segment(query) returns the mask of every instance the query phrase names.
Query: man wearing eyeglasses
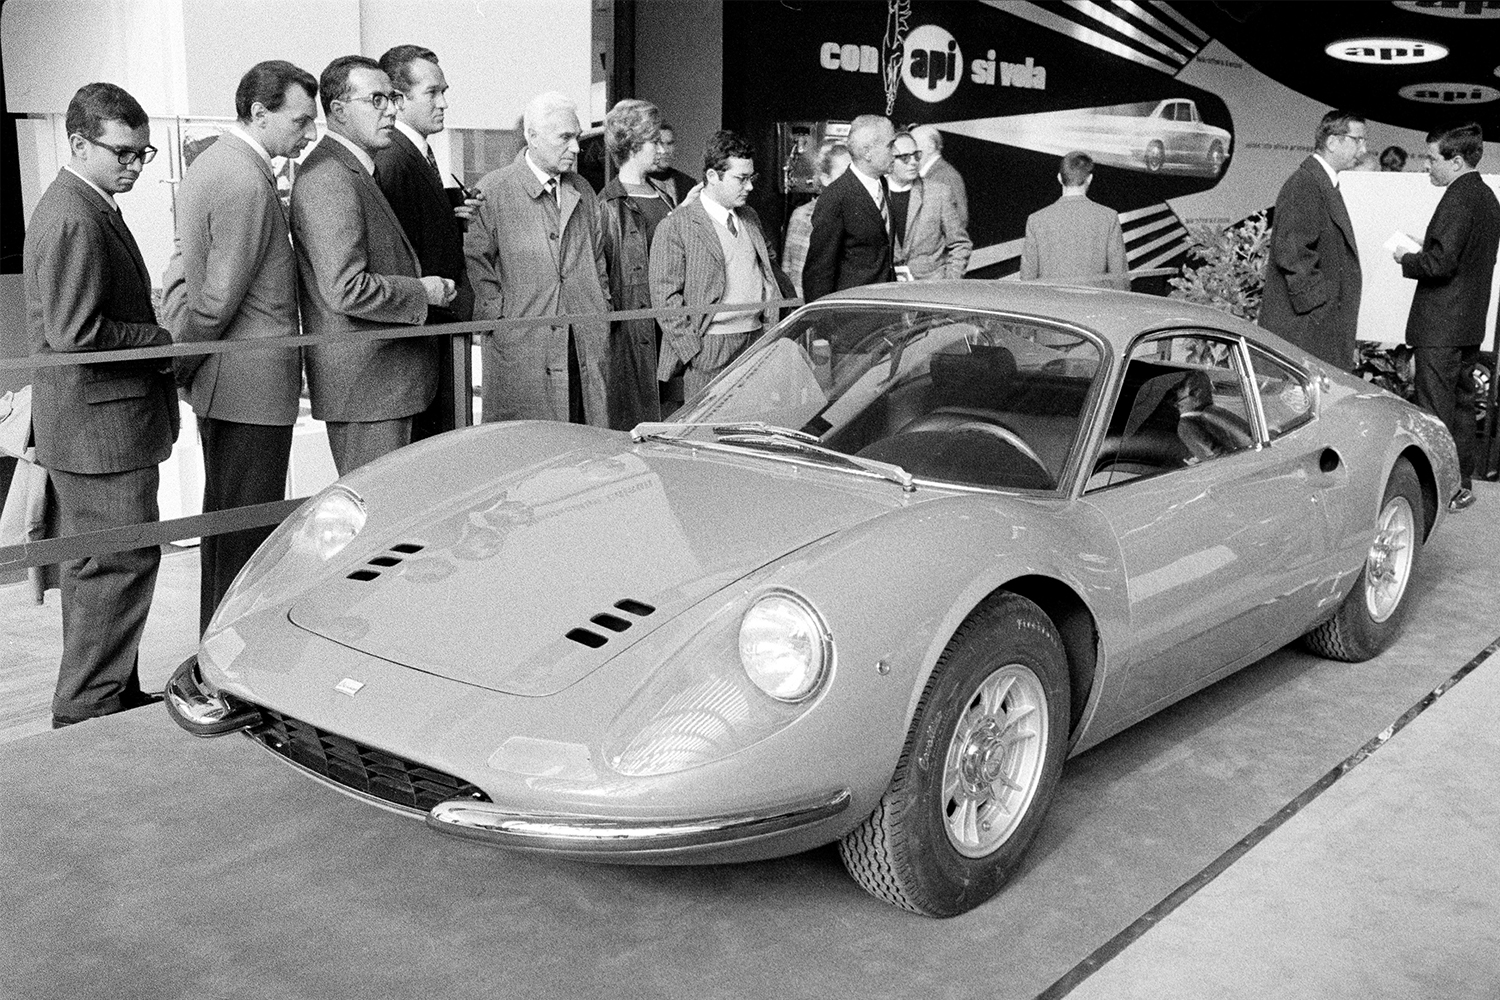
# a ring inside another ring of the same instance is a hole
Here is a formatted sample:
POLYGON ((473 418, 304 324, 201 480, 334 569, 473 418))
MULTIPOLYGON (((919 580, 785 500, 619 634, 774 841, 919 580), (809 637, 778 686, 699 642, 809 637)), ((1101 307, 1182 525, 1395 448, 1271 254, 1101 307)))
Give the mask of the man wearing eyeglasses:
POLYGON ((913 280, 959 279, 963 277, 972 249, 972 243, 961 220, 955 195, 942 181, 919 177, 920 150, 913 135, 902 131, 896 135, 893 148, 893 162, 888 178, 888 190, 892 212, 893 252, 898 278, 913 280))
MULTIPOLYGON (((700 196, 674 211, 658 226, 651 247, 648 275, 653 307, 660 309, 761 302, 795 295, 789 279, 779 270, 766 242, 758 215, 746 203, 756 180, 752 150, 745 140, 731 131, 719 131, 710 138, 705 151, 703 189, 700 196)), ((662 317, 659 321, 663 331, 657 379, 664 382, 681 373, 685 398, 689 400, 759 336, 766 325, 776 320, 763 309, 748 309, 712 314, 662 317)))
MULTIPOLYGON (((114 196, 130 191, 154 153, 147 114, 132 96, 114 84, 92 83, 78 90, 65 112, 71 158, 40 199, 25 236, 23 280, 31 354, 35 357, 168 345, 172 338, 154 320, 150 276, 114 196)), ((178 431, 178 410, 170 363, 157 359, 43 368, 34 373, 32 422, 38 463, 47 469, 56 502, 60 536, 157 521, 158 464, 168 457, 178 431)), ((63 649, 52 707, 54 729, 161 700, 141 692, 137 664, 140 637, 149 612, 161 551, 154 546, 69 561, 61 566, 63 649)))
MULTIPOLYGON (((377 62, 364 56, 344 56, 331 62, 318 79, 328 132, 307 157, 296 178, 292 198, 292 230, 297 252, 303 329, 307 336, 423 324, 431 307, 449 306, 455 295, 455 281, 437 275, 423 276, 417 255, 375 178, 374 154, 392 143, 397 107, 404 99, 377 62)), ((437 362, 428 339, 404 338, 313 346, 304 351, 313 417, 325 421, 334 464, 341 476, 410 442, 413 416, 425 410, 435 396, 437 362)))
POLYGON ((1338 172, 1354 167, 1366 144, 1366 120, 1350 111, 1335 110, 1323 115, 1316 133, 1314 150, 1282 186, 1276 202, 1259 324, 1337 368, 1350 371, 1357 365, 1356 332, 1362 281, 1353 228, 1338 187, 1338 172))
MULTIPOLYGON (((243 75, 235 91, 236 122, 193 161, 178 190, 175 250, 165 275, 163 319, 180 344, 296 337, 299 327, 296 262, 273 168, 273 157, 295 157, 316 137, 317 80, 290 62, 275 60, 257 64, 243 75)), ((298 415, 301 386, 301 353, 294 348, 189 356, 177 359, 177 375, 196 413, 205 466, 204 513, 283 499, 294 425, 298 415)), ((238 572, 273 529, 265 527, 204 537, 200 545, 200 633, 205 632, 212 614, 238 572)))

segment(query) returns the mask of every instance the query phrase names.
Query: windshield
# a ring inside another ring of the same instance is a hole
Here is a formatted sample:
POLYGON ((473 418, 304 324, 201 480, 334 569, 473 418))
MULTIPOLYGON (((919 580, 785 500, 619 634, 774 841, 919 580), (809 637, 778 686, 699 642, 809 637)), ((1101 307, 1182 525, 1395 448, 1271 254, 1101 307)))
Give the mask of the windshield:
POLYGON ((762 338, 652 436, 699 441, 723 441, 780 455, 817 457, 783 435, 734 433, 734 427, 754 423, 797 432, 838 454, 896 466, 918 478, 991 488, 1055 490, 1079 437, 1082 412, 1102 366, 1099 343, 1081 333, 1040 320, 933 307, 832 303, 805 310, 762 338))

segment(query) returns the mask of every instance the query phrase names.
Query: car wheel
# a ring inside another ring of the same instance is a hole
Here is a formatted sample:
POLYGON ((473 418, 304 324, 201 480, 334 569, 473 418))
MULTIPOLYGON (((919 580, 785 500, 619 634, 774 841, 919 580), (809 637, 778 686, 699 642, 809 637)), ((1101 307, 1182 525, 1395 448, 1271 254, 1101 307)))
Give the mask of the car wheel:
POLYGON ((1165 164, 1165 150, 1162 142, 1154 140, 1148 144, 1145 153, 1145 161, 1147 169, 1152 172, 1159 172, 1165 164))
POLYGON ((1425 521, 1422 490, 1414 470, 1404 458, 1394 465, 1380 508, 1375 535, 1358 578, 1333 617, 1304 635, 1304 644, 1315 654, 1346 662, 1358 662, 1372 658, 1386 648, 1398 633, 1406 605, 1404 597, 1417 564, 1425 521))
POLYGON ((1473 385, 1476 427, 1481 431, 1485 428, 1489 413, 1492 373, 1490 366, 1484 359, 1475 360, 1470 370, 1470 378, 1473 385))
POLYGON ((1222 171, 1225 159, 1225 155, 1223 145, 1216 141, 1211 144, 1208 153, 1208 161, 1213 174, 1216 176, 1222 171))
POLYGON ((983 603, 954 634, 924 690, 891 783, 872 814, 842 840, 839 851, 851 876, 870 894, 913 912, 940 918, 964 913, 991 898, 1013 873, 1040 823, 1058 782, 1066 752, 1070 692, 1066 659, 1055 627, 1036 604, 1015 594, 1000 594, 983 603))

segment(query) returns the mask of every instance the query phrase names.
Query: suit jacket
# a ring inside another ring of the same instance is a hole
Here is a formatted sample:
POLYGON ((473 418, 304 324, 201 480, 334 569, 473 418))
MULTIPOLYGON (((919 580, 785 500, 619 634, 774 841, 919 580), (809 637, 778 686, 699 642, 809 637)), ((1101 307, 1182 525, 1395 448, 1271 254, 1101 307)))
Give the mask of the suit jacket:
MULTIPOLYGON (((698 198, 673 212, 657 227, 651 247, 649 275, 653 308, 677 308, 721 304, 726 287, 726 259, 716 225, 698 198)), ((658 321, 663 331, 658 378, 665 382, 701 351, 703 335, 714 317, 708 315, 663 317, 658 321)), ((747 206, 735 210, 752 242, 767 294, 794 297, 790 281, 780 270, 767 245, 758 215, 747 206)), ((766 317, 766 323, 775 322, 775 315, 766 317)))
POLYGON ((929 181, 937 181, 946 185, 953 193, 958 209, 960 220, 966 231, 969 217, 965 182, 957 170, 945 159, 939 157, 921 179, 929 181))
POLYGON ((907 265, 915 279, 962 279, 972 250, 972 242, 959 216, 957 204, 950 189, 941 182, 918 178, 912 185, 905 224, 905 239, 897 241, 894 251, 894 263, 907 265))
POLYGON ((1259 324, 1338 368, 1349 371, 1354 365, 1355 341, 1362 279, 1352 226, 1341 196, 1315 158, 1309 155, 1284 184, 1276 201, 1269 259, 1267 263, 1259 324))
POLYGON ((836 290, 894 280, 892 244, 879 209, 851 166, 820 194, 815 209, 807 259, 803 268, 803 289, 806 300, 810 302, 836 290))
POLYGON ((1492 275, 1500 242, 1500 200, 1477 172, 1468 172, 1453 180, 1446 188, 1427 227, 1422 252, 1406 254, 1400 262, 1404 276, 1418 280, 1406 327, 1406 342, 1413 347, 1475 347, 1483 342, 1492 275))
MULTIPOLYGON (((170 345, 170 335, 156 323, 151 298, 151 281, 139 250, 124 220, 91 186, 67 170, 62 170, 40 198, 24 237, 23 282, 31 355, 36 356, 170 345)), ((37 369, 34 374, 31 415, 38 465, 67 472, 97 474, 125 472, 157 465, 169 456, 179 425, 176 395, 170 364, 156 360, 37 369)))
POLYGON ((1129 280, 1124 241, 1118 213, 1083 196, 1063 196, 1054 203, 1028 216, 1020 272, 1021 280, 1065 281, 1071 279, 1129 290, 1129 280))
POLYGON ((374 153, 378 185, 387 198, 415 252, 423 274, 445 277, 455 281, 457 295, 448 307, 429 307, 428 323, 462 322, 471 319, 473 311, 473 291, 468 277, 464 249, 464 225, 455 215, 441 176, 435 173, 424 155, 400 129, 393 134, 393 144, 374 153))
MULTIPOLYGON (((164 277, 163 320, 178 343, 294 336, 299 333, 297 268, 287 223, 271 167, 253 148, 231 133, 222 136, 195 159, 178 190, 175 249, 164 277)), ((197 416, 248 424, 288 426, 296 422, 301 384, 301 353, 295 349, 208 355, 178 360, 178 373, 197 416)))
MULTIPOLYGON (((474 319, 608 312, 610 303, 609 282, 596 196, 586 180, 572 171, 561 176, 557 201, 548 197, 523 155, 510 164, 489 173, 478 184, 486 199, 466 233, 465 248, 475 296, 474 319)), ((485 340, 485 420, 568 419, 568 325, 525 327, 499 331, 485 340)), ((587 422, 599 426, 607 425, 607 322, 584 322, 572 326, 587 422)))
MULTIPOLYGON (((297 175, 292 196, 292 223, 300 281, 301 312, 305 334, 313 335, 423 324, 428 311, 419 262, 392 208, 369 173, 347 148, 326 135, 308 155, 297 175)), ((306 348, 306 364, 313 417, 329 422, 374 421, 406 417, 425 410, 435 394, 437 363, 429 340, 407 338, 306 348)))

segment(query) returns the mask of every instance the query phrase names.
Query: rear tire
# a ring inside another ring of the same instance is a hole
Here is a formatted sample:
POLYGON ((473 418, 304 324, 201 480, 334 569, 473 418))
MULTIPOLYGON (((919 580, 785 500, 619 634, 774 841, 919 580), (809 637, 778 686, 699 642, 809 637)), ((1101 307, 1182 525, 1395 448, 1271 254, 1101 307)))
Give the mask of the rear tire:
POLYGON ((1417 475, 1408 461, 1399 458, 1393 468, 1382 500, 1375 533, 1363 567, 1334 617, 1306 633, 1302 642, 1311 651, 1323 657, 1346 662, 1359 662, 1372 658, 1387 648, 1398 634, 1408 601, 1404 599, 1418 562, 1425 522, 1423 495, 1417 475))
POLYGON ((1161 171, 1165 163, 1165 151, 1163 143, 1158 140, 1153 140, 1147 146, 1145 152, 1145 163, 1148 171, 1154 173, 1161 171))
POLYGON ((1001 593, 982 604, 956 632, 927 683, 891 783, 874 812, 840 842, 840 853, 851 876, 870 894, 916 913, 942 918, 961 914, 992 898, 1012 875, 1040 825, 1059 778, 1067 748, 1070 688, 1066 658, 1054 626, 1037 605, 1017 595, 1001 593))

